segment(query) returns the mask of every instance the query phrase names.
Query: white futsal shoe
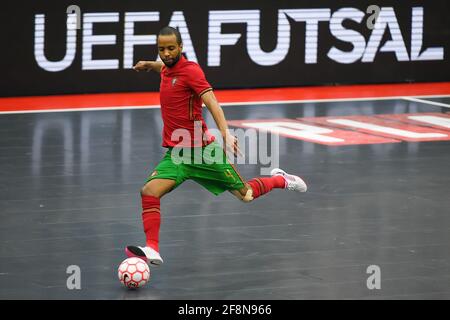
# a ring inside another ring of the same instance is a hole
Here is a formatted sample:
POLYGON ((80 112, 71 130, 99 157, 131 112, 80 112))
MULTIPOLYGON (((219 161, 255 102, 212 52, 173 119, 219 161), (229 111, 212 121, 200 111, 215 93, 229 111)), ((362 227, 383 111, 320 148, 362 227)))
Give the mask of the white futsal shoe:
POLYGON ((306 184, 300 177, 286 173, 286 172, 279 168, 276 168, 271 171, 271 176, 280 175, 284 178, 287 184, 287 189, 290 190, 300 192, 306 192, 307 190, 307 186, 306 184))
POLYGON ((127 246, 125 250, 126 253, 128 257, 137 257, 142 259, 148 263, 155 266, 160 266, 163 262, 163 260, 158 252, 150 247, 131 246, 127 246))

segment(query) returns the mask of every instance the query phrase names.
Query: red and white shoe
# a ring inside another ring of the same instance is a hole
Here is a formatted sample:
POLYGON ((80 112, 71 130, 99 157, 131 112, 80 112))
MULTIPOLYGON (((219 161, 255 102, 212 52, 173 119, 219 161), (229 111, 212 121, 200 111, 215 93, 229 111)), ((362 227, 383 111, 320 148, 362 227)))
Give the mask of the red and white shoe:
POLYGON ((285 179, 286 183, 286 189, 299 192, 306 192, 307 190, 307 186, 305 182, 299 177, 291 174, 286 173, 286 172, 279 168, 276 168, 271 171, 271 176, 280 175, 285 179))
POLYGON ((131 246, 127 246, 125 249, 126 255, 129 257, 137 257, 142 259, 148 263, 155 266, 160 266, 163 262, 163 260, 160 255, 157 251, 150 247, 131 246))

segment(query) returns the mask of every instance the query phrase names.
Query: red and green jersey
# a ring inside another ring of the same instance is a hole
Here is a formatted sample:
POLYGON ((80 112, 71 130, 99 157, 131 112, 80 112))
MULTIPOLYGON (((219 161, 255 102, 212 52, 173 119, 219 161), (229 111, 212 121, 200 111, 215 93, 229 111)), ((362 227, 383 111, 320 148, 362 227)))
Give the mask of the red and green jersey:
POLYGON ((199 147, 207 145, 215 140, 214 136, 210 135, 202 115, 202 103, 201 96, 212 89, 211 85, 207 81, 201 68, 197 63, 189 61, 182 55, 179 60, 174 66, 170 68, 163 66, 161 70, 160 96, 161 112, 164 126, 163 129, 163 140, 162 147, 169 147, 180 146, 187 147, 199 147), (172 139, 172 135, 176 129, 185 129, 190 135, 190 139, 186 142, 176 131, 172 139), (194 129, 196 132, 194 136, 194 129))

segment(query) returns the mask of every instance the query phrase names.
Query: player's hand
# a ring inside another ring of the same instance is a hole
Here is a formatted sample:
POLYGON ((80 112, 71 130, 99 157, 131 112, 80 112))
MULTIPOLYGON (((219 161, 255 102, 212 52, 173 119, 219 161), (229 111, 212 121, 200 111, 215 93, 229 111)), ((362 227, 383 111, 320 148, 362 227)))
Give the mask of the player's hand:
POLYGON ((138 72, 141 71, 151 71, 151 63, 150 65, 149 61, 139 61, 134 67, 133 65, 133 69, 138 72))
POLYGON ((225 143, 227 151, 232 152, 235 157, 241 156, 242 157, 243 155, 240 149, 237 137, 234 136, 230 134, 227 134, 225 138, 225 143))

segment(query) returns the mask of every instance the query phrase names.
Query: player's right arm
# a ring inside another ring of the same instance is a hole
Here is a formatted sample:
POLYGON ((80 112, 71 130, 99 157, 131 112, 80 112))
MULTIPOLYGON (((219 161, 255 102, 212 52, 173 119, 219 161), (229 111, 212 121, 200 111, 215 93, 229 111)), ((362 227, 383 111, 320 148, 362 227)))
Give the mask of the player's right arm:
POLYGON ((139 72, 140 71, 145 71, 149 72, 150 71, 154 71, 158 73, 160 73, 163 66, 163 62, 159 61, 140 61, 132 68, 135 70, 139 72))

